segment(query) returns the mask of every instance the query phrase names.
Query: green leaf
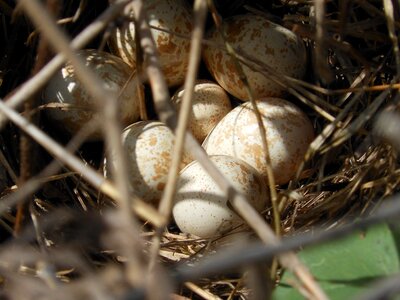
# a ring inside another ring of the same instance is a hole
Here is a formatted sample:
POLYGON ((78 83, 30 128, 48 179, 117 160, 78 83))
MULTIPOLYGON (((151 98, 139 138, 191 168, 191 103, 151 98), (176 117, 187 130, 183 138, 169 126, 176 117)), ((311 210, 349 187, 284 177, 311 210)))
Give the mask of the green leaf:
MULTIPOLYGON (((388 275, 399 272, 399 254, 395 237, 387 225, 381 225, 362 232, 358 232, 346 238, 317 246, 308 248, 299 252, 299 256, 314 276, 322 288, 331 299, 347 299, 361 292, 373 281, 388 275)), ((273 299, 277 300, 284 299, 305 299, 296 289, 287 284, 295 280, 293 276, 290 272, 286 272, 283 276, 281 282, 274 292, 273 299)))

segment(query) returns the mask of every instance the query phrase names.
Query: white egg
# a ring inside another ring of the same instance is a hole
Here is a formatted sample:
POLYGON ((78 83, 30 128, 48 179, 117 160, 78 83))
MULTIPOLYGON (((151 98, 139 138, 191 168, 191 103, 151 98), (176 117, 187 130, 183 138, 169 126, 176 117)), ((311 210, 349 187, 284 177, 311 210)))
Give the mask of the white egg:
MULTIPOLYGON (((213 82, 205 80, 197 80, 194 89, 191 115, 188 126, 196 139, 201 143, 213 128, 232 108, 228 95, 219 85, 213 82)), ((184 90, 182 87, 176 92, 172 98, 172 102, 176 104, 180 109, 184 90)))
MULTIPOLYGON (((144 2, 150 26, 154 27, 151 31, 159 54, 160 63, 168 85, 173 86, 179 85, 183 83, 188 64, 190 43, 190 37, 192 30, 192 19, 191 10, 184 0, 148 0, 144 2), (154 29, 159 27, 160 30, 154 29)), ((135 29, 134 21, 116 30, 112 36, 110 41, 110 45, 114 52, 122 58, 122 59, 133 67, 136 67, 136 52, 135 29)))
MULTIPOLYGON (((240 217, 232 210, 228 204, 228 196, 224 194, 213 180, 197 161, 193 161, 182 170, 180 176, 177 186, 177 193, 172 213, 176 223, 182 232, 193 234, 200 237, 211 237, 219 234, 223 234, 242 222, 240 217)), ((266 207, 268 197, 266 185, 261 177, 255 169, 240 159, 228 156, 220 156, 218 155, 209 157, 212 161, 225 177, 230 181, 232 185, 246 196, 250 204, 259 212, 266 207)))
MULTIPOLYGON (((296 106, 290 102, 279 98, 264 98, 257 102, 257 106, 262 116, 262 121, 266 130, 266 137, 273 173, 277 184, 284 184, 291 180, 295 174, 310 144, 314 137, 314 132, 312 124, 307 115, 296 106)), ((250 102, 246 102, 235 108, 222 119, 204 141, 203 146, 209 155, 229 155, 242 159, 254 167, 267 180, 267 166, 265 156, 265 152, 263 147, 256 117, 250 102)))
MULTIPOLYGON (((294 33, 286 28, 271 22, 260 15, 248 14, 227 18, 223 23, 223 29, 226 33, 227 41, 238 51, 265 63, 275 71, 287 76, 296 78, 300 78, 304 76, 306 68, 306 49, 301 39, 294 33)), ((224 49, 224 42, 216 28, 209 31, 208 40, 217 46, 209 46, 205 47, 204 58, 208 69, 218 83, 227 91, 234 96, 244 101, 249 99, 244 85, 238 74, 234 63, 231 57, 224 49)), ((285 87, 280 85, 268 78, 264 74, 255 71, 244 65, 242 65, 256 99, 271 96, 282 96, 284 92, 285 87)))
MULTIPOLYGON (((129 172, 129 178, 133 193, 140 197, 144 200, 156 204, 161 197, 168 178, 168 173, 171 166, 171 161, 173 153, 174 135, 172 131, 163 123, 156 121, 140 121, 129 126, 124 129, 122 135, 122 142, 127 154, 127 160, 129 172)), ((188 156, 184 155, 183 161, 180 168, 183 168, 188 162, 188 156)), ((113 164, 113 154, 111 154, 111 164, 107 163, 108 167, 112 168, 113 164)))
MULTIPOLYGON (((70 134, 74 134, 94 117, 99 117, 96 100, 91 98, 75 74, 74 68, 69 62, 63 67, 53 76, 44 90, 42 97, 43 102, 47 104, 52 103, 64 105, 65 107, 50 108, 46 109, 46 113, 56 126, 61 128, 70 134)), ((125 126, 138 120, 139 116, 139 97, 143 95, 143 86, 138 80, 137 76, 133 75, 133 70, 118 57, 108 53, 95 50, 82 50, 77 52, 77 55, 85 61, 87 67, 91 69, 101 80, 104 88, 118 96, 118 105, 121 123, 125 126)), ((102 138, 100 126, 92 135, 90 139, 94 140, 102 138)))

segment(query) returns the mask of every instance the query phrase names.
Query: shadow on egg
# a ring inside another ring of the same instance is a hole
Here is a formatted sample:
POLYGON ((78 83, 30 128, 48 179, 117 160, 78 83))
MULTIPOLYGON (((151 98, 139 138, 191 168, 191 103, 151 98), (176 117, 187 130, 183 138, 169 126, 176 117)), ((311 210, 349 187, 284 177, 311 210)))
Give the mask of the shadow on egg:
POLYGON ((133 193, 149 202, 155 202, 159 200, 165 185, 161 180, 158 184, 154 186, 153 182, 159 178, 161 179, 162 175, 162 167, 157 169, 159 173, 154 175, 150 178, 145 178, 145 172, 149 170, 142 169, 139 163, 142 157, 138 157, 137 153, 144 149, 138 149, 137 142, 143 134, 155 128, 160 125, 153 124, 149 127, 144 129, 138 136, 136 140, 126 141, 125 146, 127 158, 128 165, 128 169, 130 176, 131 185, 133 193))
MULTIPOLYGON (((146 201, 157 204, 161 197, 167 181, 169 171, 171 164, 174 140, 174 134, 165 124, 157 121, 141 121, 130 125, 123 130, 122 136, 123 144, 126 154, 130 185, 134 194, 146 201)), ((113 154, 110 154, 111 161, 114 161, 113 154)), ((188 157, 184 155, 184 160, 188 157)), ((184 166, 183 162, 181 168, 184 166)))
MULTIPOLYGON (((263 124, 266 131, 266 138, 271 164, 277 184, 284 184, 293 178, 310 144, 314 137, 314 131, 311 122, 305 114, 295 105, 283 99, 270 97, 261 99, 257 101, 257 106, 260 112, 263 124)), ((225 116, 209 134, 203 144, 203 146, 209 155, 228 155, 242 159, 255 168, 264 178, 267 183, 267 175, 265 155, 260 134, 258 123, 250 102, 247 102, 237 107, 225 116)))
POLYGON ((258 172, 248 164, 242 160, 231 156, 221 155, 210 156, 210 160, 214 163, 221 173, 231 184, 227 193, 220 189, 214 179, 206 172, 198 161, 194 161, 186 166, 181 172, 177 185, 177 192, 173 208, 173 215, 176 223, 183 232, 192 234, 202 237, 211 237, 222 233, 233 228, 235 224, 239 225, 241 221, 240 215, 236 214, 232 206, 228 201, 233 194, 233 188, 244 196, 248 203, 254 207, 256 211, 260 211, 265 208, 268 200, 267 188, 258 172))
MULTIPOLYGON (((77 75, 72 64, 68 61, 51 79, 43 90, 42 97, 43 103, 54 107, 46 109, 45 113, 50 121, 62 130, 72 135, 76 133, 96 116, 102 116, 98 113, 100 108, 97 99, 93 99, 84 86, 77 75), (53 103, 57 104, 55 109, 53 103)), ((125 126, 138 120, 139 116, 139 104, 137 100, 143 93, 143 86, 132 69, 119 58, 106 52, 89 49, 77 51, 77 55, 84 61, 86 67, 95 74, 102 84, 102 88, 111 95, 115 95, 116 105, 118 106, 120 122, 125 126)), ((102 140, 102 132, 99 127, 91 133, 88 140, 102 140)))
POLYGON ((181 193, 177 192, 176 199, 173 209, 173 216, 177 225, 182 232, 189 233, 205 238, 214 236, 225 233, 230 230, 236 225, 242 224, 242 219, 232 210, 228 204, 228 198, 216 194, 211 192, 185 192, 181 193))

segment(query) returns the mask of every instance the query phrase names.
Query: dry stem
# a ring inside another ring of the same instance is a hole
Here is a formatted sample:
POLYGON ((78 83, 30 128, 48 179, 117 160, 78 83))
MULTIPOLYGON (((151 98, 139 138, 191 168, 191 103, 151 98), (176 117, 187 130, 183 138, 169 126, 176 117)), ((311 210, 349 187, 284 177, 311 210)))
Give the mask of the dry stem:
MULTIPOLYGON (((195 15, 189 56, 189 60, 184 87, 184 92, 178 122, 175 134, 175 141, 173 149, 173 156, 166 186, 160 202, 159 209, 160 214, 164 217, 166 221, 170 219, 171 211, 176 191, 176 184, 179 176, 179 172, 183 153, 186 133, 190 115, 195 82, 201 57, 201 43, 203 36, 207 10, 207 6, 204 0, 196 0, 193 7, 193 11, 195 15)), ((152 241, 151 258, 150 268, 152 268, 158 255, 161 237, 164 228, 167 224, 164 225, 156 229, 156 233, 152 241)))

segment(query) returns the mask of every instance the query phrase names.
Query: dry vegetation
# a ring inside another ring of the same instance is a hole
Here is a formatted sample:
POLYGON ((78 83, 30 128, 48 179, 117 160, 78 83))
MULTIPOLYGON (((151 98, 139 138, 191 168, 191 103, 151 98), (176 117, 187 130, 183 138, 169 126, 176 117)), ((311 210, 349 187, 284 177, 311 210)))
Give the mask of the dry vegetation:
MULTIPOLYGON (((317 298, 322 298, 319 289, 301 266, 295 266, 295 254, 280 255, 279 263, 269 259, 263 264, 246 264, 245 251, 232 253, 223 264, 196 269, 196 263, 219 251, 228 251, 219 243, 222 238, 200 239, 180 232, 170 219, 170 206, 168 202, 175 189, 166 190, 165 200, 158 210, 129 195, 126 188, 123 167, 115 182, 103 181, 102 168, 105 145, 100 142, 85 142, 85 129, 71 139, 60 134, 41 113, 40 92, 44 84, 65 59, 74 56, 73 48, 107 48, 106 41, 111 30, 124 22, 123 13, 124 6, 139 10, 141 1, 120 1, 111 11, 106 1, 85 0, 45 1, 48 10, 38 15, 33 7, 41 1, 32 0, 20 1, 0 0, 0 95, 1 99, 0 172, 0 274, 2 299, 137 299, 141 298, 174 299, 263 299, 274 284, 266 275, 283 267, 294 270, 307 291, 317 298), (63 29, 74 42, 65 41, 46 22, 46 14, 56 14, 59 29, 63 29), (185 263, 194 268, 184 268, 185 263)), ((275 224, 279 224, 283 235, 312 231, 322 226, 335 230, 350 219, 368 216, 399 189, 400 177, 396 148, 400 147, 398 133, 400 118, 398 114, 400 63, 399 41, 400 21, 398 2, 389 0, 319 1, 234 1, 218 0, 211 9, 205 24, 206 29, 213 25, 213 20, 248 11, 263 15, 298 33, 305 41, 310 59, 306 79, 302 81, 279 77, 268 72, 268 66, 257 64, 258 69, 286 86, 293 101, 304 109, 310 117, 318 135, 310 147, 296 179, 284 186, 271 187, 276 193, 275 224)), ((151 118, 157 118, 176 130, 178 137, 184 137, 183 126, 167 103, 173 90, 168 90, 157 67, 150 67, 142 72, 152 79, 146 87, 147 114, 151 118)), ((273 210, 264 211, 261 225, 238 195, 234 196, 231 203, 242 215, 250 229, 237 228, 270 245, 279 245, 268 224, 274 224, 273 210)), ((106 121, 105 144, 119 152, 119 126, 114 115, 105 114, 106 121)), ((186 143, 194 155, 207 163, 194 140, 187 136, 186 143)), ((105 112, 109 107, 107 100, 94 85, 91 92, 98 95, 105 112)), ((198 33, 192 35, 192 43, 201 42, 202 20, 197 18, 198 33)), ((247 54, 237 54, 236 59, 245 64, 250 64, 247 54)), ((198 77, 210 77, 201 61, 198 77)), ((97 83, 92 77, 82 72, 87 84, 97 83)), ((147 43, 145 25, 141 34, 143 45, 147 43)), ((191 55, 194 65, 199 57, 195 50, 191 55)), ((220 178, 219 185, 228 190, 229 185, 220 178)), ((188 77, 189 83, 196 75, 196 69, 188 77)), ((190 5, 206 3, 202 1, 188 1, 190 5)), ((143 53, 151 56, 151 48, 143 53)))

